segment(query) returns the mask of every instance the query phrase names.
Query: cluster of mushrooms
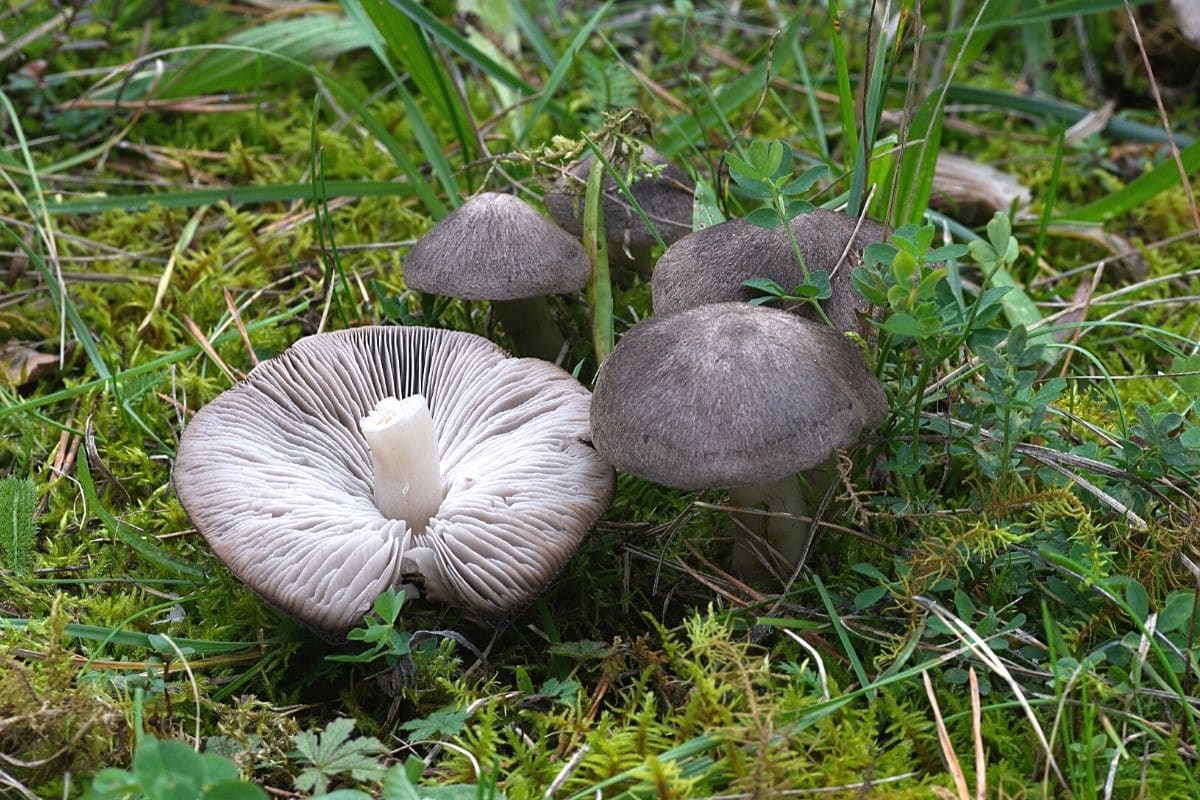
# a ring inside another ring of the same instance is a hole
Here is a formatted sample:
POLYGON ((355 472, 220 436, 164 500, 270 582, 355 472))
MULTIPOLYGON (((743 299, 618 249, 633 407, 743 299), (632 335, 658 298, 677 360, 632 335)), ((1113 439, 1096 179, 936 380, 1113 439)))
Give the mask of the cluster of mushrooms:
MULTIPOLYGON (((728 488, 733 504, 769 512, 740 515, 760 543, 735 550, 735 567, 744 574, 801 564, 808 544, 807 527, 798 522, 822 465, 886 417, 884 391, 853 342, 826 324, 808 319, 809 305, 786 311, 747 304, 743 280, 767 276, 788 287, 801 281, 787 235, 732 220, 691 234, 692 184, 675 166, 631 185, 631 192, 664 240, 672 243, 653 269, 654 314, 624 334, 597 375, 594 395, 556 364, 566 344, 544 298, 583 289, 592 269, 580 244, 578 191, 591 159, 571 167, 544 201, 560 228, 514 195, 480 193, 449 214, 412 247, 405 261, 405 282, 411 289, 490 302, 521 358, 474 334, 423 327, 372 326, 305 337, 198 411, 181 437, 172 480, 185 511, 221 560, 264 600, 322 634, 336 638, 360 622, 380 592, 397 587, 467 610, 483 621, 502 623, 524 608, 556 576, 612 500, 616 468, 673 488, 728 488)), ((850 262, 883 232, 873 223, 818 210, 791 223, 808 266, 832 271, 834 290, 825 312, 841 330, 859 330, 866 310, 849 285, 850 262)), ((654 236, 608 179, 602 211, 609 245, 637 268, 644 268, 654 236)), ((647 147, 643 159, 663 162, 647 147)))

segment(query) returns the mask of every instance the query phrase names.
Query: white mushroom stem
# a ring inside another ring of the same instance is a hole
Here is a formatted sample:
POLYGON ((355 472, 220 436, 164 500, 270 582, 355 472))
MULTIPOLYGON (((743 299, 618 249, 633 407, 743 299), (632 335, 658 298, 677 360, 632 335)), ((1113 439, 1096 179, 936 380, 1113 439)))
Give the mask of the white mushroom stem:
POLYGON ((785 581, 806 561, 812 538, 812 526, 806 521, 795 518, 809 515, 809 498, 823 495, 831 479, 831 470, 816 468, 801 475, 792 475, 765 485, 730 489, 730 505, 748 509, 756 509, 766 513, 734 513, 734 519, 748 530, 736 530, 732 562, 734 574, 751 581, 770 578, 785 581))
POLYGON ((435 515, 443 499, 442 480, 440 470, 440 454, 432 417, 425 398, 417 393, 401 400, 394 397, 383 398, 359 424, 369 448, 374 470, 374 502, 385 517, 404 521, 413 532, 423 532, 431 517, 435 515))

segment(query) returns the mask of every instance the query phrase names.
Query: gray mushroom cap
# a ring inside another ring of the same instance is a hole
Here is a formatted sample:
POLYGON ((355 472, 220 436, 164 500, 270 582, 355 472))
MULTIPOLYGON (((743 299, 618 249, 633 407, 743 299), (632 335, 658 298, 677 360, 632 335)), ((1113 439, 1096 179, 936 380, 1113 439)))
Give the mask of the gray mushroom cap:
MULTIPOLYGON (((642 160, 655 165, 666 164, 665 168, 657 177, 638 180, 629 186, 630 191, 665 242, 674 242, 692 230, 694 183, 682 170, 669 162, 650 147, 643 147, 642 160)), ((569 166, 566 173, 544 196, 544 203, 551 216, 560 227, 576 236, 582 236, 583 199, 585 185, 595 157, 591 153, 569 166)), ((628 244, 637 247, 648 247, 655 244, 655 239, 633 207, 617 186, 611 175, 606 175, 602 184, 603 198, 602 208, 607 242, 615 244, 628 244)))
POLYGON ((415 578, 429 598, 469 609, 492 621, 506 619, 534 599, 565 564, 612 498, 615 483, 611 467, 587 444, 590 395, 572 376, 544 360, 512 358, 487 340, 471 334, 426 328, 367 327, 306 337, 278 357, 260 364, 240 383, 200 409, 182 435, 173 474, 176 491, 191 520, 231 571, 271 604, 319 631, 336 635, 359 623, 379 593, 415 578), (410 530, 403 521, 385 518, 372 501, 372 461, 358 425, 381 398, 415 395, 427 398, 440 450, 444 500, 424 530, 410 530))
MULTIPOLYGON (((782 227, 768 230, 736 218, 692 233, 671 245, 658 260, 651 280, 654 312, 663 313, 711 303, 751 299, 756 293, 742 285, 744 281, 759 277, 770 278, 788 291, 804 281, 786 232, 782 227)), ((868 303, 855 292, 850 278, 855 267, 861 264, 863 250, 871 243, 882 241, 884 230, 880 224, 830 211, 820 209, 795 217, 790 224, 808 269, 830 271, 832 295, 821 304, 838 330, 862 332, 858 314, 867 312, 868 303)), ((806 318, 815 319, 816 314, 808 303, 790 308, 806 318)))
POLYGON ((471 198, 440 221, 412 246, 404 263, 404 278, 408 287, 431 293, 472 300, 509 300, 576 291, 586 286, 590 271, 590 263, 580 243, 542 216, 530 205, 510 194, 482 193, 471 198))
POLYGON ((666 486, 682 489, 725 488, 762 484, 813 468, 884 421, 888 408, 883 388, 851 341, 828 327, 779 310, 739 303, 719 303, 647 318, 625 333, 601 368, 595 384, 591 412, 593 442, 598 452, 619 469, 666 486))

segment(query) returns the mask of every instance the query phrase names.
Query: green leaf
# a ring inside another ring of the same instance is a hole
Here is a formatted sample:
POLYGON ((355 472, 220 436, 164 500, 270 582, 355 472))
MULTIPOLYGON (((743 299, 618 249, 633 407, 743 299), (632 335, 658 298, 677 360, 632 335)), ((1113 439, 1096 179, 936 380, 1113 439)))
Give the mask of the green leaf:
MULTIPOLYGON (((267 796, 264 790, 256 785, 239 779, 219 782, 206 788, 202 796, 203 800, 264 800, 267 796)), ((371 796, 359 794, 369 800, 371 796)), ((327 797, 333 798, 333 794, 327 797)))
POLYGON ((141 791, 141 785, 135 775, 125 770, 114 768, 105 768, 96 774, 86 796, 102 798, 122 798, 132 795, 141 791))
POLYGON ((695 183, 695 189, 693 211, 693 230, 700 230, 720 223, 726 220, 721 210, 715 190, 710 182, 702 177, 698 177, 695 183))
POLYGON ((896 246, 890 243, 882 242, 876 242, 868 245, 864 250, 864 264, 868 266, 885 266, 889 267, 899 250, 896 246))
POLYGON ((384 800, 422 800, 422 796, 410 778, 405 764, 397 763, 388 768, 383 777, 382 786, 384 800))
POLYGON ((917 283, 916 279, 918 267, 918 262, 914 257, 904 250, 900 250, 893 259, 891 267, 897 284, 906 292, 911 289, 916 287, 917 283))
POLYGON ((761 277, 755 277, 742 282, 742 286, 752 289, 777 298, 786 296, 787 292, 776 282, 770 279, 761 277))
POLYGON ((888 594, 888 586, 875 586, 861 591, 856 594, 854 598, 854 605, 856 610, 861 611, 873 606, 888 594))
POLYGON ((1172 361, 1170 372, 1175 375, 1174 381, 1184 393, 1193 398, 1200 398, 1200 354, 1187 356, 1177 354, 1172 361))
MULTIPOLYGON (((451 81, 435 56, 423 31, 404 15, 396 12, 386 0, 357 0, 366 16, 394 56, 394 62, 416 86, 417 90, 434 108, 435 116, 451 120, 465 160, 476 148, 471 133, 471 124, 469 115, 459 102, 451 81)), ((353 17, 353 3, 345 6, 353 17)))
POLYGON ((16 576, 24 576, 30 573, 33 563, 33 553, 37 532, 36 520, 37 492, 34 484, 30 479, 8 476, 0 481, 0 551, 4 556, 6 565, 16 576))
POLYGON ((406 596, 405 592, 388 589, 379 595, 374 602, 374 610, 387 625, 394 625, 402 609, 406 596))
MULTIPOLYGON (((927 96, 913 117, 908 129, 907 141, 910 145, 903 150, 896 173, 898 204, 895 213, 895 220, 901 224, 914 223, 922 219, 926 211, 932 191, 944 118, 943 105, 944 97, 941 86, 931 86, 927 96), (919 141, 919 145, 912 144, 919 141)), ((881 192, 880 203, 884 203, 885 192, 881 192)))
POLYGON ((348 771, 355 780, 376 780, 384 775, 385 769, 374 756, 387 752, 386 748, 374 737, 349 738, 355 724, 350 718, 338 718, 327 725, 323 733, 308 731, 298 733, 293 741, 300 759, 310 764, 295 780, 296 788, 322 794, 332 778, 348 771))
POLYGON ((742 192, 754 199, 765 200, 772 198, 771 187, 765 175, 760 172, 758 167, 740 158, 732 152, 726 152, 726 162, 732 179, 742 192))
POLYGON ((862 297, 874 305, 881 307, 888 305, 886 291, 879 276, 869 269, 861 266, 854 269, 851 277, 854 288, 862 297))
POLYGON ((173 740, 162 740, 147 736, 140 741, 133 759, 132 770, 149 800, 168 800, 172 798, 199 797, 204 789, 206 770, 198 754, 186 744, 173 740))
POLYGON ((785 208, 784 216, 789 220, 794 219, 802 214, 811 213, 815 208, 812 203, 807 200, 801 199, 793 199, 788 202, 785 208))
POLYGON ((789 196, 799 195, 808 192, 815 183, 829 174, 829 166, 822 164, 808 169, 797 178, 782 189, 782 194, 789 196))
POLYGON ((411 740, 433 740, 452 737, 461 733, 470 714, 469 709, 450 706, 446 706, 435 711, 423 718, 406 721, 398 727, 409 732, 411 740))
POLYGON ((813 298, 820 300, 828 299, 832 295, 832 291, 829 273, 825 270, 814 270, 809 273, 809 279, 798 288, 807 292, 802 294, 798 293, 798 296, 813 298))
MULTIPOLYGON (((245 205, 312 200, 312 185, 308 183, 224 187, 213 189, 193 189, 176 192, 164 192, 95 197, 47 203, 46 211, 52 215, 83 215, 104 213, 110 211, 140 211, 155 206, 167 208, 187 208, 227 202, 233 205, 245 205)), ((325 197, 330 200, 340 197, 408 197, 414 194, 413 188, 405 183, 388 181, 326 180, 324 186, 325 197)))
POLYGON ((743 163, 747 168, 747 173, 752 176, 768 183, 790 171, 790 166, 792 154, 790 147, 780 140, 769 140, 755 139, 750 142, 746 150, 746 157, 743 163))
POLYGON ((555 698, 556 702, 569 706, 582 688, 580 683, 574 679, 564 681, 551 677, 546 680, 538 690, 538 694, 555 698))
POLYGON ((1200 449, 1200 426, 1191 426, 1186 430, 1180 434, 1179 439, 1180 443, 1187 449, 1200 449))
POLYGON ((777 228, 783 223, 775 209, 766 207, 753 210, 745 217, 745 221, 757 227, 769 230, 777 228))
POLYGON ((1149 597, 1145 588, 1137 581, 1130 577, 1125 587, 1125 598, 1136 619, 1140 623, 1144 623, 1149 614, 1149 597))
POLYGON ((934 263, 960 259, 968 254, 969 248, 966 244, 954 243, 940 247, 930 251, 926 257, 928 261, 934 263))
POLYGON ((924 337, 924 330, 913 316, 904 312, 898 312, 890 315, 884 320, 881 326, 884 330, 896 335, 917 338, 924 337))
POLYGON ((1158 617, 1158 629, 1164 633, 1174 631, 1184 631, 1188 629, 1196 609, 1197 594, 1195 590, 1178 590, 1169 595, 1158 617))
POLYGON ((968 250, 971 257, 976 263, 983 265, 993 264, 999 260, 999 255, 992 245, 981 239, 979 240, 974 240, 968 243, 968 250))

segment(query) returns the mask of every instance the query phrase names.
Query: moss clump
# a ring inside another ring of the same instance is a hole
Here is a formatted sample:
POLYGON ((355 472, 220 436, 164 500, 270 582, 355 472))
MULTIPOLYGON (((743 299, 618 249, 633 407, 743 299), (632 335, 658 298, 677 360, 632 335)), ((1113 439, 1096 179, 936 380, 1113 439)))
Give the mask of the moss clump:
POLYGON ((125 716, 115 701, 90 679, 96 674, 84 668, 84 662, 64 646, 67 617, 57 602, 45 621, 31 626, 20 638, 9 636, 9 642, 0 647, 0 751, 12 776, 41 797, 62 796, 64 774, 89 775, 129 751, 129 731, 125 716))

